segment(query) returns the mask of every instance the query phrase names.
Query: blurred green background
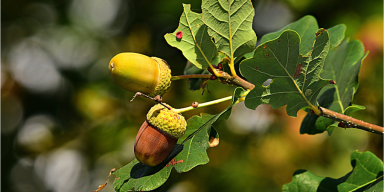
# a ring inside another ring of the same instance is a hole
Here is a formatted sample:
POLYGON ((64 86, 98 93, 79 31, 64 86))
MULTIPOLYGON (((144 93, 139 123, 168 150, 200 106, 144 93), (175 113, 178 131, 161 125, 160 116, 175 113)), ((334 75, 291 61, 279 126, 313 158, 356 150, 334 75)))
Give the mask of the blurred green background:
MULTIPOLYGON (((201 2, 196 0, 178 1, 174 0, 142 1, 124 0, 15 0, 1 2, 1 116, 1 189, 5 192, 33 192, 48 191, 55 192, 92 191, 105 182, 111 169, 122 167, 134 158, 133 145, 136 134, 153 102, 142 98, 129 102, 133 95, 119 87, 110 78, 107 67, 110 59, 119 52, 136 52, 165 59, 171 65, 172 75, 182 75, 186 62, 180 51, 168 45, 163 37, 165 33, 173 32, 177 28, 182 9, 182 3, 192 4, 192 11, 201 12, 201 2)), ((231 118, 216 127, 220 135, 220 143, 216 148, 208 149, 210 161, 207 165, 199 166, 187 173, 172 173, 168 181, 156 190, 173 192, 184 191, 280 191, 283 184, 290 182, 294 171, 298 169, 306 169, 320 176, 341 177, 351 170, 350 155, 353 150, 365 151, 370 150, 382 159, 383 153, 383 137, 358 130, 337 129, 330 138, 326 133, 313 136, 299 134, 300 124, 306 113, 300 110, 297 118, 287 117, 284 108, 273 110, 268 106, 261 106, 254 111, 245 108, 242 103, 234 107, 231 118)), ((255 9, 254 28, 259 39, 265 34, 280 29, 289 23, 309 14, 316 17, 320 27, 328 28, 341 23, 347 24, 346 38, 362 40, 369 54, 362 66, 360 76, 360 85, 353 103, 366 106, 366 110, 353 114, 357 118, 383 126, 383 0, 362 1, 267 0, 253 1, 255 9)), ((164 101, 177 108, 188 106, 194 101, 202 102, 230 95, 234 88, 214 82, 209 82, 207 92, 202 95, 200 91, 187 91, 187 80, 173 82, 170 90, 164 97, 164 101)), ((203 112, 217 114, 230 103, 225 103, 216 106, 185 113, 186 118, 203 112)), ((111 181, 103 191, 112 192, 113 175, 111 181)))

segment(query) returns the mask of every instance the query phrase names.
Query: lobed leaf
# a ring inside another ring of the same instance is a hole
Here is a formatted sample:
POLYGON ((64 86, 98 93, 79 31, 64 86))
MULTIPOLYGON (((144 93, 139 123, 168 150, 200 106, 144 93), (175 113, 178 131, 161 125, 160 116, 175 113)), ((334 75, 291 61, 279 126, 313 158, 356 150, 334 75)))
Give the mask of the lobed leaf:
MULTIPOLYGON (((359 40, 353 40, 349 42, 346 40, 336 49, 331 51, 325 60, 323 72, 320 77, 334 80, 337 84, 331 84, 324 87, 320 93, 318 99, 317 99, 320 106, 342 114, 349 115, 353 112, 364 109, 364 106, 353 105, 351 104, 355 93, 358 88, 358 76, 363 59, 368 55, 364 53, 364 46, 359 40)), ((321 133, 327 130, 330 135, 334 127, 338 127, 334 120, 328 118, 322 117, 312 114, 307 114, 303 121, 300 129, 300 133, 314 134, 321 133)))
POLYGON ((256 44, 256 35, 252 28, 252 23, 254 15, 254 9, 250 0, 202 0, 202 7, 203 21, 208 27, 208 34, 213 37, 218 49, 234 60, 241 58, 245 54, 252 51, 256 44))
POLYGON ((355 151, 351 155, 351 159, 352 171, 348 173, 344 176, 338 179, 334 179, 327 177, 326 178, 317 176, 310 172, 305 170, 299 170, 295 172, 291 183, 286 184, 282 187, 284 192, 297 192, 301 191, 310 192, 320 192, 337 191, 341 192, 354 191, 370 191, 374 192, 383 191, 383 162, 377 157, 372 153, 368 151, 363 153, 355 151))
MULTIPOLYGON (((270 33, 263 36, 260 41, 261 44, 276 38, 280 36, 285 30, 290 29, 296 31, 299 35, 301 40, 300 51, 301 55, 307 55, 311 50, 314 42, 316 38, 315 34, 319 27, 317 21, 313 16, 307 15, 299 20, 288 25, 282 29, 276 32, 270 33)), ((344 34, 346 29, 346 25, 340 24, 328 29, 327 30, 329 34, 330 42, 330 50, 338 46, 344 38, 344 34)))
POLYGON ((170 174, 172 167, 168 167, 163 165, 164 167, 158 172, 159 166, 154 167, 150 167, 142 164, 136 158, 132 161, 112 174, 116 175, 116 177, 112 187, 118 192, 123 192, 128 191, 133 189, 139 191, 149 191, 157 188, 161 186, 168 178, 170 174))
POLYGON ((300 55, 300 38, 297 32, 290 30, 284 31, 277 39, 266 42, 258 46, 252 58, 243 60, 240 64, 240 70, 243 76, 256 86, 246 97, 245 104, 249 109, 254 109, 261 104, 269 104, 274 108, 278 108, 287 104, 287 111, 288 115, 295 117, 297 113, 301 108, 312 105, 316 105, 316 98, 322 88, 330 82, 328 80, 324 80, 319 76, 323 68, 324 61, 329 49, 329 38, 327 30, 320 29, 316 32, 317 36, 311 52, 306 56, 300 55), (267 86, 263 86, 263 83, 269 79, 273 81, 267 86))
MULTIPOLYGON (((196 131, 203 125, 204 125, 203 129, 184 143, 184 149, 179 155, 175 157, 175 161, 181 161, 184 163, 175 164, 175 168, 179 173, 186 172, 199 165, 207 164, 209 161, 208 155, 206 151, 209 147, 209 143, 207 142, 210 138, 210 131, 218 133, 211 127, 213 123, 206 123, 211 120, 216 115, 202 114, 199 116, 193 116, 188 122, 188 127, 185 136, 180 139, 177 143, 182 143, 188 136, 192 134, 196 131)), ((218 134, 214 136, 218 138, 218 134)))
POLYGON ((201 116, 194 116, 188 120, 187 130, 185 135, 177 142, 184 145, 184 149, 179 155, 175 157, 175 161, 183 161, 183 163, 178 164, 174 167, 179 173, 186 172, 199 165, 205 164, 209 162, 209 159, 206 151, 209 147, 209 141, 211 137, 218 138, 218 134, 215 129, 211 128, 213 124, 217 121, 222 120, 227 120, 231 113, 232 106, 237 102, 241 95, 245 91, 241 88, 236 88, 234 92, 232 101, 230 106, 219 114, 215 115, 201 114, 201 116), (195 131, 198 133, 194 135, 195 131))
POLYGON ((171 153, 161 164, 154 167, 147 166, 135 159, 123 167, 113 173, 116 177, 116 178, 113 184, 114 189, 118 192, 128 191, 133 189, 138 191, 142 190, 147 191, 153 190, 161 186, 168 178, 173 167, 180 173, 182 172, 186 172, 199 165, 205 164, 209 162, 209 159, 206 151, 209 147, 210 137, 219 138, 217 131, 212 126, 216 121, 228 119, 231 113, 232 106, 236 103, 243 93, 245 91, 241 88, 237 88, 234 92, 232 101, 229 107, 217 115, 201 114, 201 116, 194 116, 187 121, 187 129, 185 135, 179 139, 177 144, 171 153))
POLYGON ((207 30, 207 26, 202 22, 201 15, 190 10, 190 4, 183 4, 184 11, 180 19, 178 28, 172 33, 168 33, 164 36, 168 44, 181 50, 186 59, 192 63, 196 66, 201 69, 207 68, 213 59, 218 53, 216 46, 208 34, 207 30), (182 32, 181 38, 176 37, 178 32, 182 32))

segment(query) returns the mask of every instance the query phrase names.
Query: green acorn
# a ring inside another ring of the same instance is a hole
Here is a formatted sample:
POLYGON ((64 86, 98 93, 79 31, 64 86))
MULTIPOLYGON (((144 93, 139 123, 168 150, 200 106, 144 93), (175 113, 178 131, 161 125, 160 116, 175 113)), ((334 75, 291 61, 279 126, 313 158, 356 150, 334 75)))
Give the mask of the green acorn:
POLYGON ((141 92, 148 95, 152 97, 165 94, 170 86, 171 82, 171 71, 168 65, 165 60, 159 58, 153 57, 149 57, 141 54, 135 53, 125 52, 127 53, 120 53, 113 57, 109 63, 109 71, 112 78, 118 85, 127 90, 133 92, 141 92))
POLYGON ((147 119, 142 125, 136 137, 134 148, 135 155, 138 160, 144 164, 150 166, 155 166, 159 164, 166 159, 166 158, 171 152, 175 146, 179 138, 185 134, 187 124, 185 118, 168 105, 164 103, 163 104, 170 107, 169 109, 160 104, 158 104, 152 107, 147 114, 147 119))

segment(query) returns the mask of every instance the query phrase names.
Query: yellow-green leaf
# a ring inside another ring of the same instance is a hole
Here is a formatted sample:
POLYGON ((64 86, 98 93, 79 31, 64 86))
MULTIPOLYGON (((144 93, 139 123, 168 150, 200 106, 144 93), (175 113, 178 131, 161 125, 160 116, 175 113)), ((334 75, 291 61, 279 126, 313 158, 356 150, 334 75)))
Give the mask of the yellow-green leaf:
POLYGON ((256 35, 252 28, 252 23, 254 15, 254 9, 250 0, 202 0, 202 7, 203 21, 208 27, 208 34, 213 37, 218 49, 234 60, 241 57, 245 54, 252 51, 256 44, 256 35))

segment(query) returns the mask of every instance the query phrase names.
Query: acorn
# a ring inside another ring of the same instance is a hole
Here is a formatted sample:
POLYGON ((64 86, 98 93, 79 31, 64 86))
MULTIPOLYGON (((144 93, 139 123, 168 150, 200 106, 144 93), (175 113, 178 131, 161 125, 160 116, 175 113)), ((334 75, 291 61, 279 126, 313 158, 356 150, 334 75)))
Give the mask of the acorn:
POLYGON ((149 57, 141 54, 135 53, 128 52, 124 53, 120 53, 113 57, 109 63, 109 71, 112 78, 118 85, 127 90, 133 92, 141 92, 148 95, 152 97, 165 94, 170 86, 171 82, 171 71, 166 61, 162 59, 155 57, 149 57))
POLYGON ((186 130, 187 123, 184 117, 168 105, 164 103, 160 104, 157 104, 151 108, 147 114, 147 118, 140 128, 136 137, 134 148, 134 152, 137 159, 142 163, 149 166, 154 166, 158 165, 165 160, 172 151, 176 144, 178 139, 183 136, 186 130), (168 109, 161 104, 163 104, 169 107, 168 109))

